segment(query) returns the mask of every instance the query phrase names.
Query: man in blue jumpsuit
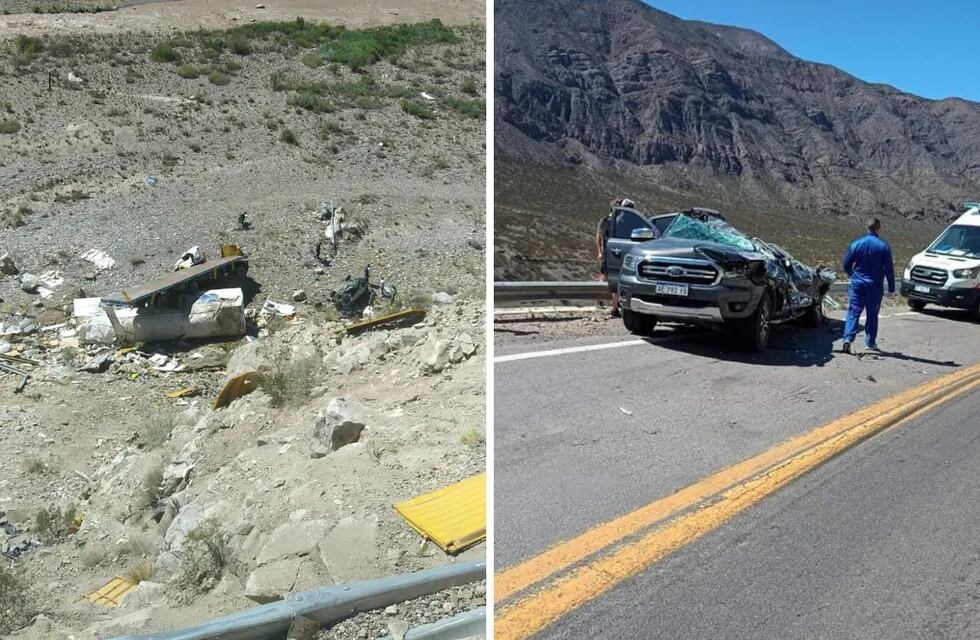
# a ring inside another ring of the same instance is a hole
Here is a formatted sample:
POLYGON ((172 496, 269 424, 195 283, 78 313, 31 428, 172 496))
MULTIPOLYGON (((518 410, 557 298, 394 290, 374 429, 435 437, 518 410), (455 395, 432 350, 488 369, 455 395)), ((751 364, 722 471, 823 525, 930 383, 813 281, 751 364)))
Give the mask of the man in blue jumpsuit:
POLYGON ((878 315, 883 295, 883 281, 887 278, 888 292, 891 297, 895 292, 895 282, 893 261, 890 245, 879 237, 881 223, 876 217, 867 224, 868 233, 851 243, 843 259, 843 269, 851 278, 848 297, 848 310, 844 332, 843 353, 851 353, 851 345, 857 334, 859 321, 862 311, 866 311, 866 322, 865 326, 866 346, 870 349, 877 349, 876 341, 878 326, 878 315))

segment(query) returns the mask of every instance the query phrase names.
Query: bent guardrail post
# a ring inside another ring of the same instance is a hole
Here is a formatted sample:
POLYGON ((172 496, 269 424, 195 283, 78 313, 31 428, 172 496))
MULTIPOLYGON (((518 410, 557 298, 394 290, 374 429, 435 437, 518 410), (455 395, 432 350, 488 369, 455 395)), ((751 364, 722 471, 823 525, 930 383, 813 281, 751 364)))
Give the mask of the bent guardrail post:
POLYGON ((118 637, 113 640, 262 640, 285 636, 293 619, 300 615, 311 618, 325 626, 360 612, 390 605, 437 592, 452 587, 484 579, 486 575, 486 561, 480 560, 369 581, 331 587, 287 595, 284 600, 254 607, 244 611, 180 630, 118 637))
MULTIPOLYGON (((409 630, 404 636, 404 640, 463 640, 475 637, 484 637, 486 633, 486 607, 479 607, 433 623, 418 626, 409 630)), ((389 636, 382 640, 392 640, 389 636)))

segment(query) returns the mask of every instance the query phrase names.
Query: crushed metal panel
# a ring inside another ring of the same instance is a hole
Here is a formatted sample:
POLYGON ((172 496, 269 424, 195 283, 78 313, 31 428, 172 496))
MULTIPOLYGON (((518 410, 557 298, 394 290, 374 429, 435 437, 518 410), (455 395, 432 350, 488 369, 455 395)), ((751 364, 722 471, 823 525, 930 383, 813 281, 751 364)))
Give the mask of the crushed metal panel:
POLYGON ((213 409, 218 409, 226 406, 236 399, 252 392, 257 388, 260 377, 259 373, 255 371, 248 371, 232 378, 228 381, 219 393, 213 404, 213 409))
POLYGON ((447 553, 455 554, 484 540, 486 536, 486 472, 460 482, 394 505, 395 510, 418 532, 434 542, 447 553))
POLYGON ((137 584, 123 577, 117 576, 109 581, 106 585, 83 596, 83 599, 87 600, 92 603, 105 607, 114 607, 119 606, 123 598, 137 587, 137 584))

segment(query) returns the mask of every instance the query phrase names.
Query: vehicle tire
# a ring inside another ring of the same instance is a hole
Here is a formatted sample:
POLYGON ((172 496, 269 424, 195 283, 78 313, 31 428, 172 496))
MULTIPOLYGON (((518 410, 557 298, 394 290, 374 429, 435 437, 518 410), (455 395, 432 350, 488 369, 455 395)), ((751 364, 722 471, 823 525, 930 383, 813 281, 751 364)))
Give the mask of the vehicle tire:
POLYGON ((621 312, 624 325, 627 330, 634 334, 646 336, 652 334, 656 325, 657 321, 655 317, 649 315, 637 313, 627 309, 623 308, 621 312))
POLYGON ((980 323, 980 298, 978 298, 970 308, 968 312, 969 318, 974 322, 980 323))
POLYGON ((810 307, 807 308, 802 319, 804 326, 811 327, 819 327, 825 322, 826 318, 824 312, 824 295, 823 291, 810 307))
POLYGON ((770 293, 765 292, 760 300, 753 314, 741 321, 739 328, 739 336, 742 346, 747 350, 753 352, 763 352, 768 345, 772 327, 771 321, 772 305, 770 293))
POLYGON ((923 301, 914 299, 909 299, 908 302, 910 308, 915 311, 922 311, 925 307, 927 303, 923 301))

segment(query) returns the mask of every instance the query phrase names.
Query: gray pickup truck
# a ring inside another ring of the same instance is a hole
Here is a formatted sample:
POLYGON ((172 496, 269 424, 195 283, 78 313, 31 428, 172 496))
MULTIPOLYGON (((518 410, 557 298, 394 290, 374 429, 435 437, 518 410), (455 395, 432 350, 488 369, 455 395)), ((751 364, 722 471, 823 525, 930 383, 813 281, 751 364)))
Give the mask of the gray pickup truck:
POLYGON ((612 227, 606 255, 619 261, 607 263, 610 288, 619 293, 624 324, 629 331, 643 335, 650 334, 659 320, 731 329, 743 347, 760 352, 767 347, 773 325, 793 321, 815 326, 823 322, 823 299, 835 277, 835 273, 822 267, 812 268, 802 264, 778 246, 748 237, 727 223, 717 211, 703 209, 692 210, 648 218, 646 226, 638 224, 630 233, 630 244, 625 245, 619 237, 614 245, 612 227), (660 230, 657 220, 666 225, 660 230))

